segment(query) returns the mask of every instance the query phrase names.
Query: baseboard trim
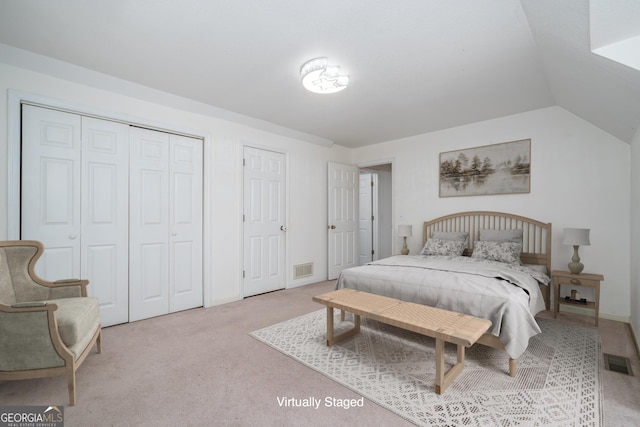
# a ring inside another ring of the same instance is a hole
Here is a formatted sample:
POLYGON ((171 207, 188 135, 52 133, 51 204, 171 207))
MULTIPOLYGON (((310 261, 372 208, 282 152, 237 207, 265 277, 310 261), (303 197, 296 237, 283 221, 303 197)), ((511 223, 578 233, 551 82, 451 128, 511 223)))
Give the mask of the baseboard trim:
POLYGON ((640 347, 638 343, 638 336, 633 326, 633 323, 629 322, 629 326, 631 334, 631 336, 635 346, 637 358, 640 359, 640 347))
MULTIPOLYGON (((594 311, 591 309, 583 308, 578 306, 568 305, 561 305, 560 312, 566 312, 576 314, 584 315, 594 317, 594 311)), ((623 316, 607 313, 603 313, 601 310, 599 313, 599 319, 604 319, 616 321, 624 323, 630 324, 630 316, 623 316)))
POLYGON ((320 279, 316 277, 311 277, 305 280, 299 279, 298 279, 293 282, 288 283, 286 289, 291 289, 295 288, 309 285, 326 281, 328 279, 320 279))
POLYGON ((243 299, 243 298, 239 296, 237 297, 233 297, 222 299, 214 300, 210 305, 204 306, 207 307, 212 307, 216 306, 230 303, 239 301, 243 299))

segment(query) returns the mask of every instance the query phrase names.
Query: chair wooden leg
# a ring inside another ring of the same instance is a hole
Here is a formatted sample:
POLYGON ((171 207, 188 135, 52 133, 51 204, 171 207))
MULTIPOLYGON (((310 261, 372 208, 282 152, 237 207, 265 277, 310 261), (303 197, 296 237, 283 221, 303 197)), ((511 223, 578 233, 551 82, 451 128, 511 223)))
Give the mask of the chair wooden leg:
POLYGON ((69 394, 70 406, 75 406, 76 402, 76 375, 74 363, 72 363, 67 369, 67 376, 68 388, 69 394))
POLYGON ((98 335, 96 343, 97 345, 97 353, 100 354, 101 354, 102 351, 101 330, 98 335))

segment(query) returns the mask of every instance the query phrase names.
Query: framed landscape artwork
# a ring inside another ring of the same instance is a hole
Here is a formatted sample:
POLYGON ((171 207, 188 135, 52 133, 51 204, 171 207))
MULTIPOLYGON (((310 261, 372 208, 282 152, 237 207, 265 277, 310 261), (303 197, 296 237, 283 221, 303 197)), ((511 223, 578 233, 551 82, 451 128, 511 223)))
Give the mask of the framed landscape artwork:
POLYGON ((525 193, 530 193, 530 157, 531 139, 515 141, 440 153, 439 173, 440 197, 468 196, 525 193))

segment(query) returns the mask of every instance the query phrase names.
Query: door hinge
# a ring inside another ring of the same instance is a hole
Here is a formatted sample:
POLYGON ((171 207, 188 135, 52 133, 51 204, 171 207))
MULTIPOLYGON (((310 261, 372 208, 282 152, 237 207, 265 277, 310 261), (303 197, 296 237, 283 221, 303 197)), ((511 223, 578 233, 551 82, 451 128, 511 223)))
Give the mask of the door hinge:
POLYGON ((371 219, 372 223, 373 222, 375 218, 372 214, 371 219))
POLYGON ((245 215, 244 213, 242 216, 243 223, 244 222, 246 222, 245 215))
POLYGON ((243 167, 246 166, 246 159, 243 158, 243 167))
POLYGON ((372 250, 371 253, 373 256, 375 254, 375 250, 372 250))
POLYGON ((244 279, 245 277, 245 272, 243 269, 242 276, 244 279))
POLYGON ((373 186, 374 188, 374 183, 372 180, 370 183, 372 188, 373 186))

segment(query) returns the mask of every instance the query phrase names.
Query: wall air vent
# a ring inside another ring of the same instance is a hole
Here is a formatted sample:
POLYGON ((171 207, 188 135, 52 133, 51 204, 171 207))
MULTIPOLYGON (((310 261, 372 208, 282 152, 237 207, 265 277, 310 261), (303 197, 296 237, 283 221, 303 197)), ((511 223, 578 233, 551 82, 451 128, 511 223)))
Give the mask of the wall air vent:
POLYGON ((312 262, 304 264, 294 265, 294 276, 293 278, 294 280, 306 277, 309 277, 313 275, 313 262, 312 262))

